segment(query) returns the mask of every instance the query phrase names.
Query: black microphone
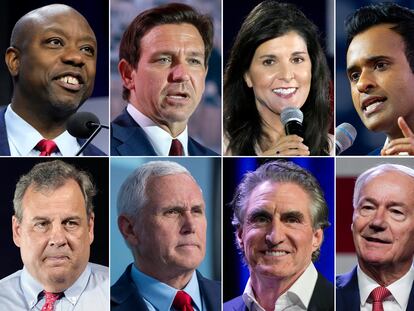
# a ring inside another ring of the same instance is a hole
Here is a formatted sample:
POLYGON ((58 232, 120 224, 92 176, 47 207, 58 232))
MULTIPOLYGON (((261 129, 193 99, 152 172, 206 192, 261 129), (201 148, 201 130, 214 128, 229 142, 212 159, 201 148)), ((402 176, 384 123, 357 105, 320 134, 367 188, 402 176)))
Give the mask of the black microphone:
POLYGON ((96 136, 102 128, 110 129, 105 125, 101 124, 97 116, 90 112, 77 112, 70 117, 67 122, 67 129, 69 134, 77 138, 87 139, 87 140, 78 151, 75 156, 80 155, 87 146, 96 136))
POLYGON ((355 128, 351 124, 347 123, 341 123, 335 130, 335 137, 336 155, 340 154, 350 147, 351 147, 355 140, 357 135, 357 132, 355 128))
POLYGON ((303 123, 303 114, 301 110, 297 108, 288 107, 288 108, 283 109, 281 113, 281 121, 284 126, 286 134, 287 135, 292 135, 294 134, 299 136, 304 137, 302 121, 303 123))

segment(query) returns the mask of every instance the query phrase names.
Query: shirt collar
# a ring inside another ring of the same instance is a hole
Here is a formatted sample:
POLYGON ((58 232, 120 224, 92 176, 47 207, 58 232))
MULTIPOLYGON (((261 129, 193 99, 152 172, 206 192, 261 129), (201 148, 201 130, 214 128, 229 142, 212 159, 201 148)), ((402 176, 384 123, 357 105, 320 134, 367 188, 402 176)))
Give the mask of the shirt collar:
MULTIPOLYGON (((318 275, 317 271, 312 262, 311 262, 307 268, 297 280, 293 284, 289 289, 278 298, 275 305, 276 310, 276 305, 280 300, 285 300, 284 304, 297 305, 301 305, 305 309, 307 309, 313 293, 313 290, 316 284, 318 275)), ((253 289, 251 285, 250 277, 243 292, 242 298, 249 310, 264 310, 260 305, 256 299, 254 293, 253 289)))
MULTIPOLYGON (((148 302, 155 307, 156 310, 170 310, 175 296, 178 290, 147 275, 142 272, 134 265, 132 265, 131 273, 131 277, 136 285, 141 296, 148 302)), ((191 296, 192 299, 198 310, 202 310, 202 304, 198 281, 195 270, 189 282, 182 290, 191 296)))
MULTIPOLYGON (((386 298, 386 300, 390 299, 396 301, 400 306, 402 310, 406 310, 408 303, 410 291, 414 280, 414 270, 412 265, 408 272, 402 277, 393 283, 386 287, 392 294, 392 298, 386 298)), ((370 294, 376 287, 380 286, 378 283, 363 272, 358 264, 357 269, 358 284, 360 295, 360 300, 361 306, 365 306, 366 303, 370 294)))
MULTIPOLYGON (((168 156, 171 145, 172 139, 175 139, 169 133, 160 127, 154 122, 135 107, 129 103, 127 107, 128 112, 135 122, 139 124, 145 133, 148 137, 157 155, 164 156, 168 156)), ((184 155, 188 155, 188 130, 187 125, 183 132, 179 134, 176 138, 180 141, 183 147, 184 151, 184 155)))
MULTIPOLYGON (((22 290, 26 301, 30 309, 31 309, 37 304, 39 295, 44 289, 43 285, 34 278, 27 270, 25 266, 24 266, 20 277, 22 290)), ((71 304, 75 305, 82 293, 85 289, 88 281, 91 274, 91 269, 89 263, 83 272, 80 276, 68 289, 64 291, 64 296, 71 304)))
MULTIPOLYGON (((11 105, 9 105, 6 110, 5 115, 5 120, 7 131, 7 136, 11 150, 15 150, 19 156, 28 156, 39 155, 39 152, 34 149, 39 141, 43 138, 41 134, 27 122, 12 110, 11 105)), ((74 156, 80 147, 75 137, 72 136, 66 131, 53 139, 60 151, 52 154, 54 155, 74 156)))
MULTIPOLYGON (((398 154, 398 155, 403 156, 409 156, 409 153, 407 152, 401 152, 399 153, 398 154)), ((384 147, 386 147, 390 141, 388 137, 387 137, 383 146, 384 147)))

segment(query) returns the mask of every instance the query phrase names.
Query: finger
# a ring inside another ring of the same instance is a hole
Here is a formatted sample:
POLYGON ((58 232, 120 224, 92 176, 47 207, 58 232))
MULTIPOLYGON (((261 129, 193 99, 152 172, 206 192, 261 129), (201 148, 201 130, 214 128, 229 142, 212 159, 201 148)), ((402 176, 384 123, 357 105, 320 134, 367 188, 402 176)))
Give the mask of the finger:
POLYGON ((398 123, 398 125, 402 132, 405 138, 406 137, 413 137, 414 135, 414 134, 411 129, 408 125, 403 117, 399 117, 397 121, 398 123))
POLYGON ((385 155, 398 155, 401 153, 408 153, 408 155, 413 155, 414 153, 414 147, 413 145, 409 143, 404 143, 406 144, 399 144, 392 147, 386 149, 385 151, 385 155))

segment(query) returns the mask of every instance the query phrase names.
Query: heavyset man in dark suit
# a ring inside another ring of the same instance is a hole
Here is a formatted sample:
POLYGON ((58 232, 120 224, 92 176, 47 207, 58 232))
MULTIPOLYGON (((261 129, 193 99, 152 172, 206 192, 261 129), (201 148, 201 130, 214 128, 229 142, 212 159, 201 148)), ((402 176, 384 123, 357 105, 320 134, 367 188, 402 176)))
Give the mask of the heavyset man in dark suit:
POLYGON ((336 301, 337 311, 351 311, 364 310, 383 311, 414 310, 414 292, 413 288, 414 272, 413 266, 414 246, 414 170, 405 166, 392 164, 382 164, 366 171, 360 175, 356 181, 353 200, 354 209, 351 229, 359 265, 349 273, 337 276, 337 290, 336 301))
POLYGON ((224 303, 224 311, 271 310, 312 310, 316 311, 333 310, 333 286, 315 268, 312 262, 318 258, 323 238, 323 229, 329 225, 328 218, 328 209, 321 189, 315 178, 306 170, 291 162, 279 161, 274 161, 263 164, 255 171, 246 174, 237 189, 232 202, 234 213, 232 222, 236 229, 235 235, 237 244, 250 271, 250 277, 246 285, 243 295, 224 303))
POLYGON ((128 266, 123 274, 111 289, 111 310, 118 311, 125 310, 142 310, 207 311, 219 311, 221 307, 221 296, 220 283, 206 279, 196 270, 204 258, 206 243, 206 231, 207 225, 205 213, 205 205, 200 187, 186 169, 175 162, 163 161, 155 161, 146 163, 137 169, 124 181, 118 194, 117 206, 118 212, 118 226, 134 257, 134 262, 128 266))
POLYGON ((211 53, 213 42, 213 25, 210 17, 198 13, 191 7, 184 4, 172 3, 147 10, 138 15, 131 23, 123 35, 120 45, 118 68, 123 81, 123 99, 128 101, 128 107, 112 122, 111 131, 111 155, 159 155, 163 156, 174 155, 216 155, 213 151, 203 146, 187 135, 187 123, 200 101, 204 90, 209 58, 211 53))
MULTIPOLYGON (((95 79, 97 45, 95 35, 85 18, 78 12, 69 6, 58 4, 54 4, 39 8, 28 13, 18 20, 13 29, 9 47, 6 52, 5 59, 9 71, 13 79, 13 97, 9 106, 0 110, 0 155, 24 156, 55 155, 74 156, 83 142, 70 135, 66 130, 66 124, 69 117, 74 114, 92 93, 95 79)), ((83 155, 105 155, 102 151, 90 144, 83 152, 83 155)))

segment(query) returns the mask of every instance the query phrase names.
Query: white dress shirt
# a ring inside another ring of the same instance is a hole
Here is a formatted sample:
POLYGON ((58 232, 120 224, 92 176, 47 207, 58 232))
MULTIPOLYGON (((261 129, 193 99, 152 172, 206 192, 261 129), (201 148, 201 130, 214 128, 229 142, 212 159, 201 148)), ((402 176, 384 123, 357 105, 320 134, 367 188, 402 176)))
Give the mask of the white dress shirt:
MULTIPOLYGON (((401 278, 395 282, 390 285, 386 287, 391 293, 392 295, 388 297, 383 301, 383 305, 384 311, 405 311, 407 308, 410 292, 413 285, 414 277, 414 270, 412 266, 411 266, 410 270, 401 278)), ((357 270, 358 283, 360 295, 360 311, 372 311, 372 302, 369 296, 373 289, 380 286, 377 282, 364 273, 358 265, 357 270)))
MULTIPOLYGON (((88 263, 87 267, 73 285, 64 291, 64 296, 55 302, 54 311, 85 311, 83 310, 94 311, 109 310, 109 283, 108 268, 100 265, 88 263)), ((40 311, 45 303, 45 299, 41 294, 43 290, 43 286, 34 278, 29 273, 25 267, 22 269, 0 280, 0 310, 21 311, 40 311)))
MULTIPOLYGON (((160 127, 154 122, 149 118, 143 114, 131 104, 128 104, 127 111, 137 124, 143 129, 155 151, 158 156, 168 156, 172 141, 174 138, 166 131, 160 127)), ((178 135, 175 139, 178 139, 182 144, 185 156, 188 156, 188 130, 186 126, 183 132, 178 135)))
MULTIPOLYGON (((318 275, 317 271, 312 262, 306 269, 303 273, 287 291, 280 296, 276 301, 274 310, 295 311, 307 310, 317 281, 318 275)), ((249 278, 242 296, 243 300, 249 311, 265 311, 263 307, 258 302, 255 297, 254 292, 251 286, 251 282, 249 278)))
MULTIPOLYGON (((7 131, 7 135, 11 156, 39 156, 40 151, 35 149, 36 145, 40 140, 44 139, 40 133, 12 110, 11 105, 9 105, 6 110, 5 115, 5 123, 7 131)), ((79 151, 80 147, 75 137, 72 136, 66 131, 53 139, 58 148, 57 152, 52 153, 52 156, 73 156, 79 151)))

